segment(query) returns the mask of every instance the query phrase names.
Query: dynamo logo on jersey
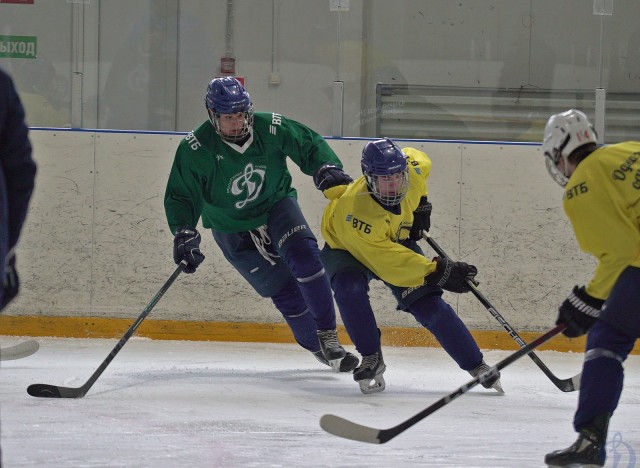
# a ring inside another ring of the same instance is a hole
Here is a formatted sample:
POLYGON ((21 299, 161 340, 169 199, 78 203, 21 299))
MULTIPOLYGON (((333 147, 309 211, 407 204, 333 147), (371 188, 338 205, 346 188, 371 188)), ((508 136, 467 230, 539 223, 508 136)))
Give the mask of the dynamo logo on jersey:
POLYGON ((636 468, 637 457, 634 448, 629 443, 622 441, 622 435, 620 432, 616 432, 611 440, 606 445, 609 460, 611 460, 613 468, 636 468))
POLYGON ((244 199, 235 203, 234 206, 238 209, 242 209, 250 202, 256 199, 261 194, 265 178, 266 166, 255 166, 251 163, 248 163, 242 172, 235 175, 230 184, 230 193, 237 196, 244 196, 244 199))

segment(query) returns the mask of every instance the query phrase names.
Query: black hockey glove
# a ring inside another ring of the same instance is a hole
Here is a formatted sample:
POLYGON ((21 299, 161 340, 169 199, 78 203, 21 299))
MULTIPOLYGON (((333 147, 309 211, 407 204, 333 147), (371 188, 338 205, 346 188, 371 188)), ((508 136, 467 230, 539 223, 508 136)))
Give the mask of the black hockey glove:
POLYGON ((5 269, 2 283, 3 293, 2 299, 0 302, 0 311, 12 300, 16 297, 19 291, 20 282, 19 281, 19 277, 16 268, 16 258, 14 254, 10 253, 5 262, 5 269))
POLYGON ((331 164, 325 164, 317 170, 313 177, 314 183, 317 189, 323 192, 324 195, 329 199, 337 198, 339 195, 334 196, 330 193, 326 192, 330 189, 340 186, 345 186, 353 182, 353 179, 339 167, 331 164))
POLYGON ((566 336, 572 338, 581 336, 588 332, 599 316, 604 300, 597 299, 586 293, 584 286, 581 287, 575 286, 570 294, 564 302, 560 305, 558 318, 556 324, 564 324, 568 327, 562 332, 566 336))
POLYGON ((416 241, 420 240, 422 236, 422 231, 429 231, 430 227, 430 219, 432 208, 432 204, 428 201, 427 196, 422 196, 420 199, 419 205, 413 213, 414 217, 413 225, 412 225, 409 236, 410 239, 416 241))
POLYGON ((436 285, 446 290, 457 293, 464 293, 470 290, 467 280, 473 281, 477 273, 477 268, 473 265, 462 262, 456 262, 446 258, 435 257, 433 260, 437 263, 436 270, 425 278, 426 283, 436 285))
POLYGON ((205 257, 200 251, 199 247, 201 239, 199 232, 195 228, 187 226, 179 228, 176 233, 174 239, 173 257, 176 264, 180 264, 183 259, 188 263, 184 270, 185 273, 194 273, 196 269, 203 261, 205 257))

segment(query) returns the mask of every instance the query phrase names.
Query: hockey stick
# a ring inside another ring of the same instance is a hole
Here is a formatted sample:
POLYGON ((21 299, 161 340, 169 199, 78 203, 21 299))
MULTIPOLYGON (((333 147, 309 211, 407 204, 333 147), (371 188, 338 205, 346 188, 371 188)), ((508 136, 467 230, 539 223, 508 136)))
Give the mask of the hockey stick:
POLYGON ((0 349, 0 361, 4 361, 13 360, 24 358, 29 356, 33 354, 38 351, 39 347, 39 343, 35 340, 28 340, 21 343, 15 345, 0 349))
MULTIPOLYGON (((522 347, 526 347, 526 343, 508 323, 481 292, 477 289, 477 285, 467 279, 470 289, 473 294, 502 326, 516 343, 522 347)), ((557 388, 564 392, 571 392, 576 391, 579 387, 581 376, 581 372, 573 377, 566 379, 561 379, 555 376, 533 351, 529 356, 534 362, 552 382, 557 388)), ((423 237, 441 258, 449 258, 443 250, 427 232, 423 232, 423 237)))
POLYGON ((485 372, 477 376, 472 380, 434 403, 414 416, 395 426, 387 429, 377 429, 355 423, 335 415, 327 414, 323 415, 320 420, 320 428, 333 435, 361 442, 376 444, 382 444, 387 442, 438 410, 477 385, 495 376, 498 372, 534 349, 563 331, 566 327, 563 323, 555 327, 504 359, 485 372))
POLYGON ((45 384, 32 384, 27 389, 28 394, 34 397, 55 398, 80 398, 84 396, 133 334, 164 294, 187 265, 187 262, 183 260, 162 287, 156 294, 137 319, 131 326, 106 358, 85 384, 77 388, 60 386, 45 384))

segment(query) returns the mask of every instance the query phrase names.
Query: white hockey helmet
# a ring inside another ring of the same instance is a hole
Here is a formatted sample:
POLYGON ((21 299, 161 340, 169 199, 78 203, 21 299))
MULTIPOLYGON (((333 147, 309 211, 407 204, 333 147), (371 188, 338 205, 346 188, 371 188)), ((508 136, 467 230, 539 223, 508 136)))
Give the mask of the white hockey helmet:
POLYGON ((564 187, 567 183, 569 178, 568 167, 568 158, 574 150, 587 144, 597 142, 595 130, 584 113, 575 109, 570 110, 551 116, 545 127, 542 148, 548 172, 557 183, 564 187), (562 157, 564 170, 562 171, 557 167, 562 157))

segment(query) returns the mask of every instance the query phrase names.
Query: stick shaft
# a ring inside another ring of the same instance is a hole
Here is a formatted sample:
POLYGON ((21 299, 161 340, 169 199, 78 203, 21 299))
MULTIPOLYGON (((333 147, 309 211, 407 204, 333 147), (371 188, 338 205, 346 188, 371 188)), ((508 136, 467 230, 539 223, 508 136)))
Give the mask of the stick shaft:
MULTIPOLYGON (((500 324, 520 347, 525 347, 527 344, 479 290, 474 282, 467 280, 471 292, 500 324)), ((569 392, 577 390, 581 374, 568 379, 561 379, 554 375, 549 369, 535 353, 531 351, 528 355, 534 362, 553 383, 556 387, 565 392, 569 392)), ((439 256, 443 258, 450 258, 433 238, 427 233, 423 232, 423 237, 439 256)))
POLYGON ((484 373, 477 376, 467 383, 437 401, 417 414, 395 426, 387 429, 378 429, 356 423, 334 415, 328 414, 323 415, 320 420, 320 426, 327 432, 336 436, 352 440, 374 444, 382 444, 387 442, 465 393, 477 385, 492 377, 498 372, 534 349, 563 331, 567 326, 560 324, 534 340, 529 344, 511 354, 484 373))
POLYGON ((36 397, 59 398, 79 398, 84 396, 135 332, 144 320, 187 265, 186 261, 182 261, 166 281, 135 321, 130 327, 105 359, 87 381, 85 384, 78 388, 57 386, 46 384, 35 384, 31 385, 27 388, 27 392, 32 396, 36 397))

